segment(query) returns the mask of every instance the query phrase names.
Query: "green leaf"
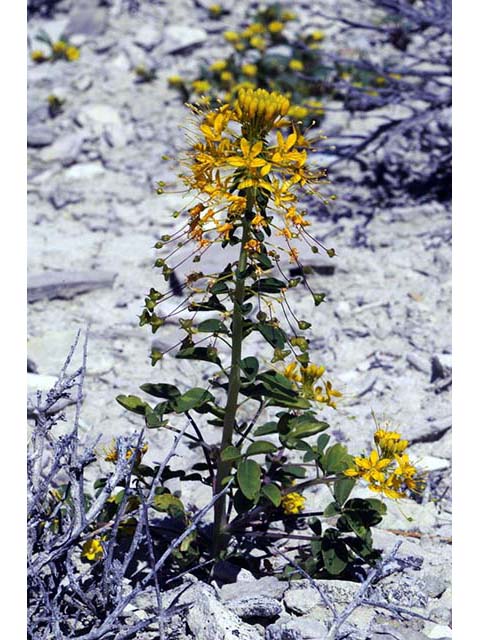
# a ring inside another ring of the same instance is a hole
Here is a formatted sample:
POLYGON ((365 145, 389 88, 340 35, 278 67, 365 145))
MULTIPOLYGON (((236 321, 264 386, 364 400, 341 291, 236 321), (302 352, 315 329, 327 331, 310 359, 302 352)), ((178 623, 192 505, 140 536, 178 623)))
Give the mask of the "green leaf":
POLYGON ((349 455, 346 447, 338 443, 326 450, 322 458, 322 464, 323 468, 326 473, 338 473, 343 471, 349 467, 353 457, 349 455))
POLYGON ((182 502, 179 498, 168 493, 163 494, 154 496, 152 503, 152 507, 156 510, 160 512, 167 512, 170 516, 175 517, 179 517, 183 516, 185 511, 184 506, 182 502))
POLYGON ((236 460, 242 457, 241 451, 236 447, 232 445, 228 445, 225 449, 222 450, 220 457, 222 461, 228 462, 236 460))
POLYGON ((340 509, 339 506, 336 501, 329 503, 325 509, 324 508, 323 515, 325 517, 330 517, 338 515, 340 513, 340 509))
POLYGON ((212 333, 228 333, 228 329, 224 323, 217 319, 208 319, 199 323, 196 328, 199 332, 212 333))
POLYGON ((285 474, 298 478, 305 478, 306 474, 306 471, 304 467, 299 465, 288 464, 283 466, 282 469, 285 474))
POLYGON ((268 498, 276 507, 280 506, 281 502, 282 494, 280 490, 277 485, 271 483, 266 485, 262 486, 261 490, 261 494, 268 498))
POLYGON ((148 404, 146 403, 136 396, 130 395, 119 395, 116 399, 119 404, 126 409, 137 414, 141 415, 145 415, 148 404))
POLYGON ((286 341, 285 337, 285 333, 279 328, 270 324, 264 323, 260 323, 256 326, 262 335, 274 348, 278 348, 283 349, 286 341))
POLYGON ((242 359, 240 363, 240 367, 245 375, 249 382, 251 382, 256 378, 259 368, 259 363, 256 357, 247 357, 242 359))
POLYGON ((240 488, 243 494, 247 499, 252 500, 259 494, 261 483, 261 467, 254 460, 245 460, 239 464, 237 472, 237 480, 240 488))
POLYGON ((140 386, 140 389, 149 394, 156 397, 168 399, 169 400, 178 396, 182 394, 177 387, 173 385, 164 383, 155 384, 153 383, 147 383, 140 386))
POLYGON ((339 532, 331 528, 326 530, 323 536, 321 548, 325 569, 332 575, 339 575, 346 567, 349 560, 348 551, 344 543, 338 538, 339 532))
POLYGON ((315 306, 319 306, 321 303, 325 301, 326 294, 324 293, 314 293, 313 296, 315 306))
POLYGON ((258 436, 270 434, 277 433, 277 423, 273 421, 271 421, 259 426, 254 432, 254 435, 258 436))
POLYGON ((211 347, 198 347, 194 346, 192 347, 188 347, 179 351, 176 355, 176 358, 181 359, 190 359, 211 362, 220 365, 220 360, 217 354, 217 350, 211 347))
POLYGON ((182 395, 174 399, 173 403, 173 407, 176 413, 182 413, 202 406, 209 402, 214 401, 213 395, 203 388, 192 388, 182 395))
POLYGON ((265 278, 256 281, 251 287, 251 290, 257 293, 273 293, 273 294, 281 292, 282 290, 286 288, 286 283, 275 278, 265 278))
POLYGON ((296 438, 304 438, 309 437, 325 430, 329 427, 329 424, 323 421, 319 421, 312 415, 305 414, 294 418, 288 422, 290 430, 288 436, 296 438))
POLYGON ((163 420, 160 414, 153 410, 147 405, 145 412, 145 416, 146 420, 147 428, 160 428, 165 426, 168 424, 168 420, 163 420))
POLYGON ((317 449, 318 453, 322 453, 328 443, 329 439, 330 441, 330 436, 327 434, 322 434, 318 437, 317 442, 317 449))
POLYGON ((276 452, 277 448, 273 443, 266 441, 259 440, 250 444, 246 451, 246 457, 260 454, 266 454, 276 452))
POLYGON ((340 506, 344 504, 356 484, 356 479, 352 478, 345 477, 335 481, 334 484, 334 496, 337 502, 340 506))

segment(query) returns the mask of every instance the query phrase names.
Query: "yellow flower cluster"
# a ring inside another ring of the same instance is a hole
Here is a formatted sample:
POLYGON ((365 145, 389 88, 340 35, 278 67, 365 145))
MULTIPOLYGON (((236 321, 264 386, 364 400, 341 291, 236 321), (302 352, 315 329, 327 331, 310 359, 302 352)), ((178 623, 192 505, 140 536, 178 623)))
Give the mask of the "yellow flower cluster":
POLYGON ((261 89, 242 89, 232 102, 205 113, 193 108, 202 118, 199 124, 200 139, 194 146, 189 165, 190 173, 183 178, 188 187, 197 191, 205 200, 190 208, 189 237, 203 247, 210 243, 209 232, 214 232, 222 240, 229 240, 234 229, 239 226, 248 206, 254 215, 252 222, 254 228, 271 226, 288 241, 299 236, 309 223, 297 208, 297 190, 313 182, 320 182, 326 176, 324 171, 311 171, 307 166, 307 150, 309 144, 292 123, 285 118, 291 107, 288 97, 261 89), (265 215, 265 207, 260 208, 257 201, 259 196, 272 203, 281 216, 281 223, 265 215), (291 133, 283 135, 280 129, 287 126, 291 128, 291 133), (247 203, 247 189, 251 195, 247 203))
POLYGON ((102 558, 104 554, 103 547, 99 539, 94 538, 85 542, 82 547, 82 551, 81 556, 86 559, 90 561, 96 561, 102 558))
POLYGON ((320 385, 316 386, 318 381, 321 379, 325 371, 325 367, 311 364, 298 370, 298 363, 294 362, 287 365, 284 370, 283 375, 294 382, 295 382, 300 393, 303 397, 317 401, 333 408, 336 408, 336 402, 332 399, 343 395, 337 390, 333 389, 331 381, 323 381, 323 387, 320 385))
POLYGON ((408 454, 403 453, 408 446, 408 440, 402 440, 400 434, 396 432, 379 429, 374 433, 374 441, 376 445, 368 457, 354 457, 355 466, 344 471, 346 477, 361 478, 367 482, 369 489, 393 499, 407 498, 407 491, 418 492, 421 488, 422 483, 417 469, 410 461, 408 454))
POLYGON ((31 52, 31 59, 35 62, 40 63, 49 60, 51 61, 59 59, 64 59, 68 61, 76 61, 80 56, 80 50, 76 47, 63 40, 59 40, 50 44, 51 51, 51 55, 47 56, 40 50, 35 50, 31 52))
MULTIPOLYGON (((108 462, 117 462, 118 458, 118 449, 114 440, 109 448, 105 448, 105 455, 104 460, 108 462)), ((141 459, 148 449, 148 445, 146 442, 141 448, 138 453, 137 460, 137 465, 141 460, 141 459)), ((133 450, 129 448, 126 452, 125 456, 128 461, 133 455, 133 450)))
POLYGON ((283 496, 281 500, 281 506, 285 514, 290 515, 294 515, 298 514, 303 511, 306 500, 302 495, 296 492, 292 492, 283 496))

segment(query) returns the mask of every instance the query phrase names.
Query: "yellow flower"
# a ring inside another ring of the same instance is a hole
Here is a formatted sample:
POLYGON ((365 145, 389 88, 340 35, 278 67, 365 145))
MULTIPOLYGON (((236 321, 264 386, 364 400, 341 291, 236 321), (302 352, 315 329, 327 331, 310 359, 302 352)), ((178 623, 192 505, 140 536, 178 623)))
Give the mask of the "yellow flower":
POLYGON ((256 75, 257 73, 257 66, 254 64, 244 64, 241 68, 242 73, 248 77, 252 77, 256 75))
POLYGON ((80 52, 78 48, 74 46, 68 46, 65 53, 66 57, 69 61, 74 61, 80 58, 80 52))
POLYGON ((234 48, 237 50, 235 51, 241 52, 245 50, 246 46, 243 42, 238 42, 236 44, 235 42, 234 48))
POLYGON ((262 244, 261 245, 260 241, 254 239, 250 239, 247 243, 244 244, 244 248, 250 253, 260 252, 262 244))
POLYGON ((287 10, 281 12, 281 19, 285 21, 291 21, 296 19, 296 15, 294 12, 287 10))
POLYGON ((407 440, 401 440, 401 435, 396 432, 379 429, 374 433, 374 440, 386 458, 395 454, 402 454, 409 444, 407 440))
POLYGON ((207 93, 210 89, 211 87, 210 83, 206 80, 196 80, 192 82, 192 87, 197 94, 207 93))
POLYGON ((344 474, 349 477, 361 477, 368 482, 374 481, 378 483, 383 483, 385 480, 385 469, 391 464, 392 460, 387 458, 380 459, 378 452, 373 449, 369 457, 355 457, 354 462, 357 468, 351 468, 344 471, 344 474))
POLYGON ((266 43, 265 39, 260 36, 256 35, 251 38, 250 41, 251 46, 257 49, 263 51, 266 47, 266 43))
POLYGON ((213 17, 216 17, 221 15, 223 11, 222 6, 217 4, 213 4, 208 7, 209 14, 213 17))
POLYGON ((289 68, 294 71, 302 71, 304 68, 303 62, 299 60, 295 59, 291 59, 289 63, 289 68))
POLYGON ((55 54, 61 54, 65 52, 66 52, 67 47, 67 43, 61 40, 54 42, 52 46, 52 49, 55 54))
POLYGON ((402 79, 402 75, 397 73, 391 73, 390 72, 389 77, 395 80, 400 80, 402 79))
POLYGON ((227 158, 228 165, 229 164, 236 167, 242 167, 249 170, 255 168, 264 167, 268 163, 263 159, 258 157, 263 148, 263 142, 259 141, 253 144, 249 143, 244 137, 240 141, 240 145, 242 156, 232 156, 227 158))
POLYGON ((284 24, 282 22, 278 21, 273 21, 268 24, 268 29, 271 33, 276 34, 280 33, 283 29, 284 28, 284 24))
POLYGON ((222 71, 226 68, 228 64, 226 60, 219 60, 212 63, 209 68, 211 72, 218 72, 222 71))
POLYGON ((285 514, 290 515, 294 515, 298 514, 303 511, 306 500, 302 495, 296 492, 292 492, 283 496, 281 500, 281 506, 285 514))
POLYGON ((102 558, 104 554, 103 547, 99 539, 94 538, 85 542, 82 547, 82 552, 81 556, 86 559, 90 561, 94 561, 98 560, 102 558))
POLYGON ((184 84, 184 81, 181 76, 177 75, 173 75, 173 76, 168 77, 167 81, 170 86, 178 87, 184 84))
POLYGON ((233 79, 233 74, 229 71, 222 71, 220 77, 222 82, 227 83, 231 82, 233 79))
POLYGON ((238 33, 233 31, 225 31, 223 34, 224 39, 228 42, 233 43, 239 42, 238 41, 240 37, 238 33))
POLYGON ((324 39, 325 38, 325 34, 322 30, 317 30, 312 32, 308 35, 309 39, 313 41, 318 42, 324 39))
POLYGON ((379 86, 382 86, 386 84, 386 78, 381 76, 379 76, 375 78, 375 84, 379 86))
POLYGON ((294 105, 292 106, 291 106, 288 112, 288 116, 295 119, 299 119, 303 118, 307 116, 309 112, 307 108, 298 105, 294 105))
POLYGON ((47 58, 41 50, 33 50, 31 53, 31 58, 34 62, 38 63, 43 62, 48 59, 47 58))
MULTIPOLYGON (((117 462, 118 458, 118 449, 114 439, 111 444, 109 449, 105 447, 104 453, 105 455, 104 460, 108 462, 117 462)), ((136 463, 138 464, 143 456, 148 450, 148 445, 146 442, 139 450, 136 463)), ((125 459, 129 460, 133 454, 133 450, 130 448, 126 450, 125 459)))

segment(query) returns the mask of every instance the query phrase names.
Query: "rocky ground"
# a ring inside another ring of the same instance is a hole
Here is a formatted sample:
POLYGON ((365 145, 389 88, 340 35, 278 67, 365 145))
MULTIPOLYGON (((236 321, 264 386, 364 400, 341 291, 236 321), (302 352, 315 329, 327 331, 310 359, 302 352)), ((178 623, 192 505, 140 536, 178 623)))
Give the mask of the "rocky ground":
MULTIPOLYGON (((130 14, 120 2, 82 1, 60 3, 53 19, 33 17, 27 25, 31 40, 43 28, 53 39, 66 32, 81 49, 79 61, 37 65, 28 62, 28 100, 29 323, 28 352, 30 362, 29 391, 48 388, 60 368, 77 331, 90 327, 85 398, 81 424, 85 438, 102 434, 105 445, 115 435, 141 428, 140 422, 115 402, 118 393, 137 393, 139 384, 164 380, 176 384, 200 382, 208 376, 197 365, 167 357, 153 369, 148 358, 153 336, 137 326, 144 295, 152 285, 161 288, 159 274, 152 269, 155 241, 176 227, 170 213, 186 205, 181 193, 175 193, 179 154, 187 145, 182 127, 189 116, 176 92, 167 85, 167 77, 175 73, 193 76, 199 65, 224 56, 222 30, 239 26, 250 3, 226 3, 232 11, 219 21, 209 20, 205 1, 142 2, 138 11, 130 14), (158 66, 158 79, 150 84, 136 84, 134 69, 140 63, 158 66), (50 118, 46 98, 53 94, 65 100, 63 114, 50 118), (44 278, 69 271, 53 298, 44 278), (153 184, 161 178, 173 192, 157 197, 153 184), (68 281, 71 297, 65 300, 68 281)), ((363 607, 350 619, 352 638, 419 640, 451 637, 450 594, 451 343, 450 338, 450 209, 443 203, 431 202, 378 209, 366 228, 361 219, 312 214, 312 233, 337 250, 338 258, 317 261, 310 281, 313 289, 327 293, 327 302, 316 309, 301 289, 293 290, 293 304, 303 317, 314 318, 311 338, 316 361, 323 363, 344 395, 336 411, 326 409, 334 434, 353 451, 362 452, 373 435, 372 409, 379 420, 387 420, 412 442, 412 454, 430 475, 423 501, 392 505, 379 533, 379 544, 387 549, 402 539, 400 554, 423 558, 422 570, 409 569, 385 584, 388 600, 433 618, 400 624, 379 609, 363 607), (366 241, 358 246, 359 227, 366 241)), ((304 581, 290 585, 270 579, 260 582, 245 581, 230 592, 225 586, 218 593, 198 584, 190 586, 195 603, 171 638, 326 638, 325 609, 312 586, 304 581), (210 615, 214 621, 209 631, 201 620, 210 615)), ((304 24, 325 26, 310 3, 296 2, 294 7, 304 24)), ((159 460, 170 442, 156 431, 149 434, 150 460, 159 460)), ((359 585, 331 583, 335 600, 342 609, 359 585)), ((171 344, 177 329, 169 324, 155 336, 163 344, 171 344)), ((197 454, 184 446, 182 464, 194 464, 197 454)), ((326 134, 336 123, 327 116, 323 128, 326 134)), ((348 200, 348 194, 336 189, 338 200, 348 200)), ((213 430, 208 434, 212 441, 219 437, 213 430)), ((201 496, 186 494, 187 502, 201 496)), ((310 500, 322 500, 319 491, 310 500)), ((363 126, 360 119, 348 126, 363 126)))

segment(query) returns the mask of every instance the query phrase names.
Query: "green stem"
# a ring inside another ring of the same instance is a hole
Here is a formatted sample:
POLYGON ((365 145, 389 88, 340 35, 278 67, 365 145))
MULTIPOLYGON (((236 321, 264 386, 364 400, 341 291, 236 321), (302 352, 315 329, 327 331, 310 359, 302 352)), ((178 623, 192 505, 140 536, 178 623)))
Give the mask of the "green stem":
MULTIPOLYGON (((247 265, 247 252, 244 245, 249 241, 250 231, 250 224, 249 215, 252 211, 254 202, 254 194, 250 188, 247 192, 247 207, 246 214, 243 219, 243 228, 239 258, 235 276, 235 287, 233 303, 232 332, 231 365, 228 383, 228 390, 220 452, 218 462, 215 486, 215 495, 223 489, 223 481, 231 474, 232 462, 221 461, 221 452, 232 443, 240 385, 243 332, 243 314, 242 310, 245 294, 245 279, 244 275, 247 265)), ((226 532, 227 521, 226 494, 215 503, 214 512, 214 553, 217 558, 227 547, 230 535, 226 532)))

